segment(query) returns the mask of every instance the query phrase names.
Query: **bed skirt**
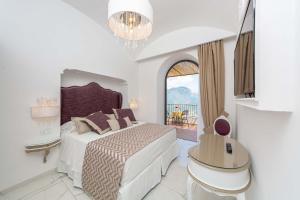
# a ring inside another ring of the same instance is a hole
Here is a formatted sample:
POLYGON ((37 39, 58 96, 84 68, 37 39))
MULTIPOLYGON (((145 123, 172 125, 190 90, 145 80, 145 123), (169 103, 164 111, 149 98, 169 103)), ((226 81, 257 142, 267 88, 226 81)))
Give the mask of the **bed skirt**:
MULTIPOLYGON (((166 175, 168 167, 171 163, 178 155, 179 149, 177 142, 175 141, 166 151, 153 162, 145 169, 140 173, 131 181, 123 185, 119 189, 118 196, 117 200, 140 200, 154 187, 161 181, 161 176, 166 175)), ((69 168, 67 164, 63 162, 59 162, 57 170, 58 172, 65 173, 73 180, 73 186, 81 188, 81 182, 75 182, 82 179, 78 179, 79 174, 69 168)))

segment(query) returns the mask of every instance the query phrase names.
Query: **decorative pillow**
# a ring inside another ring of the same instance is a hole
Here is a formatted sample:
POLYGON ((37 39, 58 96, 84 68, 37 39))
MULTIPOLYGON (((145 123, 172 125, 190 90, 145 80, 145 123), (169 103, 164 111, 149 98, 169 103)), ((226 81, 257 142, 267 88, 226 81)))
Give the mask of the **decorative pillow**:
POLYGON ((136 119, 134 115, 132 110, 128 108, 129 109, 113 109, 114 112, 117 119, 122 118, 128 117, 129 118, 131 122, 136 123, 137 120, 136 119))
POLYGON ((132 124, 129 118, 127 117, 123 118, 121 118, 113 120, 107 120, 108 123, 111 129, 114 131, 128 127, 132 126, 132 124))
POLYGON ((110 119, 116 119, 115 114, 104 114, 110 119))
POLYGON ((89 125, 96 131, 100 134, 103 134, 111 130, 109 125, 107 121, 108 119, 109 121, 109 117, 108 117, 101 111, 94 113, 84 118, 82 118, 82 121, 86 122, 89 125))
POLYGON ((77 131, 80 135, 81 134, 88 132, 92 130, 90 126, 85 122, 82 120, 85 118, 79 117, 72 117, 71 119, 74 123, 77 131))

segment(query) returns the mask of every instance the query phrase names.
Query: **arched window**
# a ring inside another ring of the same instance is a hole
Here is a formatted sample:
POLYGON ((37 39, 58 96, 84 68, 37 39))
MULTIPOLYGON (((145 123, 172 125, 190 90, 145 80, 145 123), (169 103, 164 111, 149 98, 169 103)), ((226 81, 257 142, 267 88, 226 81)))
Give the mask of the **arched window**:
POLYGON ((166 74, 165 81, 165 124, 174 126, 179 129, 177 129, 177 133, 183 132, 183 139, 188 139, 192 140, 197 138, 197 122, 199 106, 199 68, 197 63, 191 60, 182 60, 177 62, 171 66, 166 74))

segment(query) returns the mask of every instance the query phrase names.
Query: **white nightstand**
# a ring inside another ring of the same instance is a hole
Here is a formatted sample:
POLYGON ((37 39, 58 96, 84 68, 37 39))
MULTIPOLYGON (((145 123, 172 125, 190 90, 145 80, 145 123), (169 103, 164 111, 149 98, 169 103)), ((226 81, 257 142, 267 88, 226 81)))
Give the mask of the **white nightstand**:
POLYGON ((50 149, 55 147, 60 144, 61 140, 59 136, 60 135, 48 134, 46 135, 42 135, 37 137, 32 140, 27 142, 25 145, 25 152, 27 153, 43 151, 45 152, 44 155, 43 162, 46 163, 47 161, 47 157, 50 152, 50 149))

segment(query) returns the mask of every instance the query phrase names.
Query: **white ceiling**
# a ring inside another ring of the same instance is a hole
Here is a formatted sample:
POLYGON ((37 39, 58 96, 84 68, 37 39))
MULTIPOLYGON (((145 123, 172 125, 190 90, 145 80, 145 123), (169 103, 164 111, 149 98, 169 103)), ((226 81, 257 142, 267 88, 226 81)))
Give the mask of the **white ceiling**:
MULTIPOLYGON (((144 44, 144 48, 137 49, 135 53, 138 54, 140 51, 159 38, 169 33, 182 29, 190 27, 210 27, 231 32, 236 32, 238 24, 238 14, 239 0, 150 0, 154 11, 154 19, 153 32, 148 41, 144 44)), ((108 0, 62 0, 72 6, 98 23, 110 33, 107 23, 107 10, 108 0)))
MULTIPOLYGON (((154 11, 154 19, 153 32, 147 43, 150 43, 163 35, 182 28, 199 26, 212 27, 229 31, 234 32, 237 30, 238 18, 238 10, 239 0, 150 0, 154 11)), ((107 30, 110 31, 107 25, 107 10, 108 0, 62 0, 77 9, 94 20, 107 30)))

